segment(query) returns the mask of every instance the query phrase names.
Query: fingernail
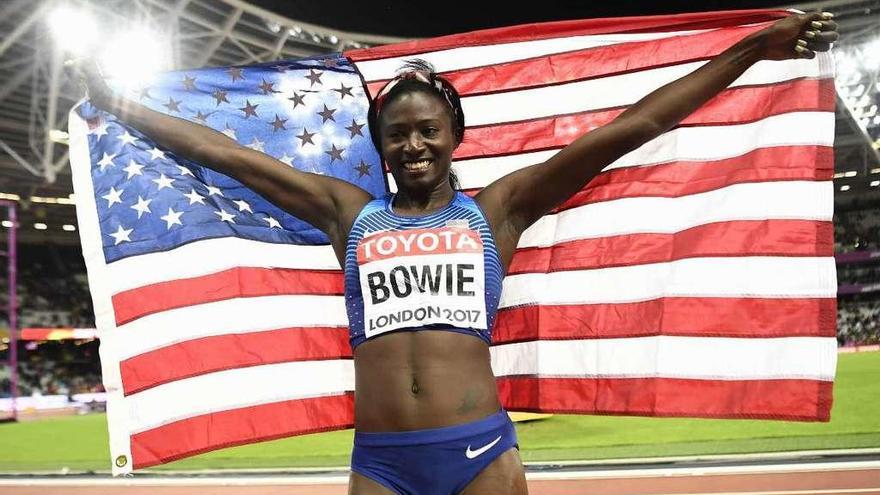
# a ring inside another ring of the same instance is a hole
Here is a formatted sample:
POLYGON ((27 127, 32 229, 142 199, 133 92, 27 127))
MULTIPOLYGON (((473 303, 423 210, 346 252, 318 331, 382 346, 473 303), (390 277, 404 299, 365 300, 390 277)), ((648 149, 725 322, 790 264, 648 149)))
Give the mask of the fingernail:
POLYGON ((813 28, 820 29, 824 26, 823 25, 820 21, 811 21, 811 25, 813 28))
POLYGON ((802 47, 806 47, 807 45, 807 41, 800 39, 797 40, 797 45, 802 47))
POLYGON ((805 37, 810 38, 810 39, 815 38, 816 34, 817 34, 816 31, 806 31, 804 34, 805 37))
POLYGON ((834 16, 834 14, 830 12, 822 12, 821 15, 823 19, 828 20, 832 19, 834 16))
POLYGON ((801 53, 803 53, 807 51, 804 47, 800 45, 796 45, 794 48, 796 52, 801 53))

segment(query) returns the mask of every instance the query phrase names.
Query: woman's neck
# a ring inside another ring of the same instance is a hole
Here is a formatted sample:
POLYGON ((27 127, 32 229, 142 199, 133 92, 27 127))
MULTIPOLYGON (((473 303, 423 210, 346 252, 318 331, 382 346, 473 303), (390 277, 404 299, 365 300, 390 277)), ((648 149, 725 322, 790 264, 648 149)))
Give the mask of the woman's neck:
POLYGON ((419 192, 401 190, 396 193, 392 206, 393 210, 399 213, 408 214, 428 214, 446 207, 453 199, 455 192, 447 182, 444 186, 439 187, 424 194, 419 194, 419 192))

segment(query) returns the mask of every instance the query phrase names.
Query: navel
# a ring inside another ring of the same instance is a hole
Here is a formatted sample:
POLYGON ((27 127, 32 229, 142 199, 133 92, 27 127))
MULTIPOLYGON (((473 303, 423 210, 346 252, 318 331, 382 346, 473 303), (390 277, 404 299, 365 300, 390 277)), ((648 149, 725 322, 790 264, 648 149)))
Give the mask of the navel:
POLYGON ((413 379, 411 387, 411 391, 413 395, 418 395, 420 391, 420 388, 418 383, 415 377, 413 377, 413 379))

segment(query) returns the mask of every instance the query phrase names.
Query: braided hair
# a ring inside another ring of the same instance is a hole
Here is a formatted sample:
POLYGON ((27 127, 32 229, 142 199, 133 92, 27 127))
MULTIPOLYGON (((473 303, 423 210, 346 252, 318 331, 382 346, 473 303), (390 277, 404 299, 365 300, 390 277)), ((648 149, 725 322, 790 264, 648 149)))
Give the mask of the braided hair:
MULTIPOLYGON (((407 94, 417 92, 428 94, 440 99, 444 103, 451 121, 453 134, 456 146, 462 142, 465 128, 464 117, 459 94, 450 82, 437 74, 434 66, 425 60, 419 59, 405 60, 403 66, 397 71, 398 75, 384 86, 371 102, 368 113, 368 125, 372 141, 381 157, 382 153, 381 136, 379 129, 379 118, 383 109, 391 102, 407 94)), ((453 189, 460 189, 459 181, 454 172, 450 169, 449 181, 453 189)))

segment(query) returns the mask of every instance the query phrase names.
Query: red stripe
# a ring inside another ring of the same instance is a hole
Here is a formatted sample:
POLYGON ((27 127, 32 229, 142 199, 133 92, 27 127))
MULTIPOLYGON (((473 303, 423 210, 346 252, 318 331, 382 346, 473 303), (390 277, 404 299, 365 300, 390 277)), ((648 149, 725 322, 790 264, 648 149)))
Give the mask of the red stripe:
POLYGON ((588 204, 630 197, 677 197, 715 190, 732 184, 792 180, 831 181, 834 171, 834 157, 833 148, 829 146, 781 146, 758 149, 737 157, 713 161, 686 161, 643 167, 629 167, 609 170, 600 174, 589 183, 587 187, 576 193, 560 206, 560 211, 588 204))
POLYGON ((787 17, 792 14, 783 10, 738 10, 727 11, 636 17, 605 18, 530 24, 483 30, 466 33, 345 52, 345 56, 356 62, 394 57, 412 56, 420 53, 471 46, 488 45, 564 37, 616 33, 665 32, 722 28, 754 23, 767 22, 787 17))
MULTIPOLYGON (((833 79, 812 80, 802 79, 764 86, 732 88, 721 93, 682 121, 682 126, 732 124, 753 122, 767 117, 797 111, 833 111, 835 102, 833 79)), ((459 160, 511 154, 564 147, 579 136, 610 122, 626 109, 614 108, 519 122, 467 128, 463 143, 455 150, 453 158, 459 160)))
POLYGON ((522 248, 517 250, 508 271, 509 275, 524 273, 545 273, 569 270, 580 270, 665 262, 696 257, 759 256, 833 256, 833 228, 831 222, 800 220, 751 220, 720 222, 702 225, 674 233, 655 233, 620 235, 564 242, 548 247, 522 248))
POLYGON ((177 308, 240 297, 252 297, 274 295, 341 295, 343 291, 343 279, 341 271, 243 267, 239 267, 208 275, 153 284, 117 293, 112 296, 117 325, 121 325, 150 314, 177 308))
POLYGON ((348 428, 353 426, 353 392, 340 395, 285 401, 211 413, 189 418, 160 426, 131 436, 130 440, 133 468, 139 469, 222 448, 303 434, 348 428))
MULTIPOLYGON (((455 87, 461 96, 538 87, 638 71, 711 58, 751 33, 763 29, 766 25, 749 25, 686 36, 678 36, 657 40, 635 41, 539 56, 522 60, 449 72, 443 74, 455 87)), ((389 80, 370 81, 367 86, 371 95, 375 95, 389 80)))
POLYGON ((502 404, 510 410, 563 413, 577 413, 652 416, 795 420, 802 421, 829 421, 832 402, 832 382, 812 380, 705 380, 662 378, 561 378, 505 377, 497 381, 502 404))
POLYGON ((797 299, 793 298, 751 298, 665 297, 642 302, 571 305, 538 305, 508 308, 499 310, 493 334, 493 344, 538 340, 618 338, 664 335, 718 337, 786 337, 799 336, 834 337, 836 330, 836 298, 797 299))
POLYGON ((303 327, 279 329, 266 331, 205 337, 186 341, 140 354, 119 362, 124 394, 127 396, 164 383, 200 375, 229 369, 296 361, 342 359, 351 358, 348 329, 329 327, 303 327))

